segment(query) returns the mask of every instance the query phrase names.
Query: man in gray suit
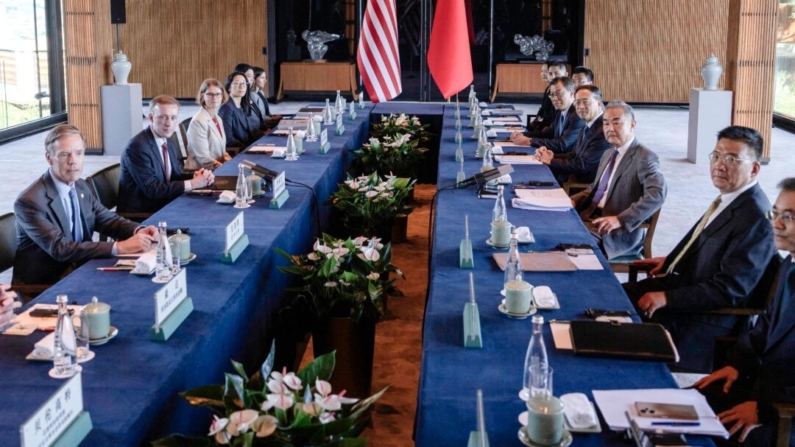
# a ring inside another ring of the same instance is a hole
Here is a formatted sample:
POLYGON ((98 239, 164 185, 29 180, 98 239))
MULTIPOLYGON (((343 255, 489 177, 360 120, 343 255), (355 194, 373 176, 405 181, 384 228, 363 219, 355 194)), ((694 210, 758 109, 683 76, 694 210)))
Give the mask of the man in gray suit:
POLYGON ((70 125, 58 125, 48 134, 45 140, 47 161, 50 166, 49 170, 19 195, 14 205, 18 245, 13 273, 13 282, 24 284, 53 284, 75 267, 91 259, 114 256, 118 254, 147 252, 157 236, 157 230, 154 226, 142 227, 107 210, 91 192, 87 183, 81 179, 85 152, 84 137, 78 129, 70 125), (93 242, 92 237, 95 230, 115 238, 118 242, 93 242))
POLYGON ((664 177, 660 169, 657 155, 637 141, 634 135, 635 122, 633 109, 624 102, 614 101, 607 106, 602 119, 605 137, 613 147, 603 153, 594 182, 585 190, 572 197, 572 202, 609 260, 624 255, 637 255, 642 248, 645 234, 638 226, 651 217, 663 204, 667 191, 664 177))

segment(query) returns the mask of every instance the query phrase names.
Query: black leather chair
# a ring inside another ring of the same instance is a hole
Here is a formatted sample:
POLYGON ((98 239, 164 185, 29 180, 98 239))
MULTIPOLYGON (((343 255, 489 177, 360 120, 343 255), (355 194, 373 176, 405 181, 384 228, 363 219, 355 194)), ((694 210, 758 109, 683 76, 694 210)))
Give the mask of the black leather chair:
MULTIPOLYGON (((13 268, 18 244, 17 241, 15 216, 14 213, 8 213, 0 216, 0 271, 4 271, 13 268)), ((18 293, 23 302, 29 301, 37 296, 51 286, 50 284, 14 284, 11 289, 18 293)))
MULTIPOLYGON (((119 191, 120 164, 116 163, 93 173, 85 178, 95 196, 107 209, 112 210, 117 206, 119 191)), ((140 222, 151 216, 151 213, 117 213, 121 216, 137 222, 140 222)), ((106 240, 108 236, 103 236, 106 240)))

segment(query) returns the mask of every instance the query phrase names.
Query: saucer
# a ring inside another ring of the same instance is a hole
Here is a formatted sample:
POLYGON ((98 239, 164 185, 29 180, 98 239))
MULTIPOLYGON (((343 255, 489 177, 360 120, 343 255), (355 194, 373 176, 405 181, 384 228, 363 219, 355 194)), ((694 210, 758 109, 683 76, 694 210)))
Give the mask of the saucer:
POLYGON ((76 364, 74 372, 67 374, 59 374, 57 373, 55 368, 50 369, 48 374, 51 378, 58 379, 65 379, 73 377, 77 373, 82 371, 82 366, 76 364))
POLYGON ((235 201, 223 201, 219 199, 215 201, 218 204, 227 205, 231 205, 235 203, 235 201))
POLYGON ((180 265, 184 265, 183 266, 188 264, 194 260, 195 260, 197 256, 195 253, 191 253, 188 259, 183 261, 180 261, 180 265))
POLYGON ((103 345, 118 335, 118 329, 112 326, 110 326, 109 334, 105 337, 97 339, 90 339, 89 344, 93 346, 103 345))
POLYGON ((238 204, 233 205, 234 208, 241 209, 245 209, 250 208, 251 205, 248 203, 246 203, 242 205, 236 205, 238 204))
POLYGON ((144 272, 138 271, 134 269, 130 271, 130 274, 141 276, 148 276, 154 273, 155 269, 153 268, 152 270, 148 272, 144 272))
POLYGON ((510 318, 517 319, 525 319, 529 316, 535 314, 538 310, 534 307, 532 305, 527 313, 512 313, 508 311, 505 307, 504 303, 502 303, 498 306, 498 310, 502 313, 506 315, 510 318))
POLYGON ((570 432, 564 428, 563 432, 563 436, 560 443, 548 445, 546 444, 538 444, 531 441, 528 436, 525 430, 527 428, 524 426, 518 431, 518 438, 524 445, 532 447, 566 447, 572 444, 573 438, 570 432))
POLYGON ((486 240, 486 242, 487 244, 497 249, 507 249, 510 247, 510 243, 509 245, 496 245, 492 242, 491 238, 490 238, 486 240))

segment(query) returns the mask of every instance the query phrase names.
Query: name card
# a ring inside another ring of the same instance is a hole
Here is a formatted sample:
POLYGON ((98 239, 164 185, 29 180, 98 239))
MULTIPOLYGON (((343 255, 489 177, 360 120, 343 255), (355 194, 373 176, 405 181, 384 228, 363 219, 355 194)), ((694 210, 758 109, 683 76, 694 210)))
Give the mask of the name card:
POLYGON ((342 127, 343 126, 343 122, 342 115, 341 113, 337 115, 336 120, 336 129, 338 129, 342 127))
POLYGON ((328 143, 328 130, 329 129, 325 128, 321 131, 320 136, 320 146, 323 147, 327 145, 328 143))
MULTIPOLYGON (((49 446, 59 438, 83 412, 83 403, 81 373, 78 372, 61 386, 36 412, 21 425, 20 430, 21 446, 26 447, 44 447, 49 446)), ((73 445, 78 445, 78 441, 73 445)))
POLYGON ((244 233, 244 227, 243 210, 226 226, 226 235, 225 252, 229 252, 231 248, 241 237, 244 233))
POLYGON ((159 290, 155 294, 155 328, 160 327, 163 323, 187 297, 187 290, 186 269, 182 268, 180 272, 167 283, 159 290))
MULTIPOLYGON (((273 179, 272 183, 273 197, 277 197, 282 194, 285 189, 285 173, 283 170, 278 176, 273 179)), ((241 228, 242 226, 242 216, 241 218, 241 228)))

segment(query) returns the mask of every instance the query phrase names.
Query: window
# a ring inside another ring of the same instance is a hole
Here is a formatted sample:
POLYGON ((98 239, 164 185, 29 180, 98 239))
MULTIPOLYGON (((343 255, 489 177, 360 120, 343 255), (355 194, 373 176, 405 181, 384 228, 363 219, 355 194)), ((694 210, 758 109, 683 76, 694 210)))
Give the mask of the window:
POLYGON ((774 103, 773 109, 774 113, 790 119, 795 119, 795 0, 780 0, 777 31, 774 103))

